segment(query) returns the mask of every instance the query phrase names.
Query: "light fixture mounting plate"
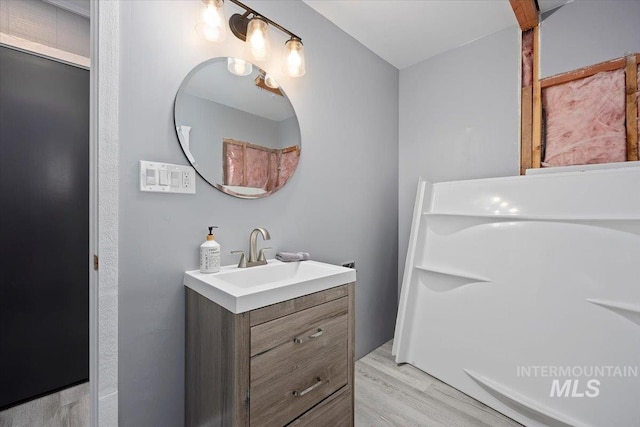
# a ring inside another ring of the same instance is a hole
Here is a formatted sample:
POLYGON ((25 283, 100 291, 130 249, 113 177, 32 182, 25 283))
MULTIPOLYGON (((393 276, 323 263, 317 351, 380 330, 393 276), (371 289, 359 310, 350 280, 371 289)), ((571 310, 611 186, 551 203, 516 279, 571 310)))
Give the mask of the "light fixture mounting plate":
POLYGON ((249 20, 246 15, 235 14, 230 17, 229 22, 229 26, 232 33, 239 39, 246 42, 246 37, 249 20))

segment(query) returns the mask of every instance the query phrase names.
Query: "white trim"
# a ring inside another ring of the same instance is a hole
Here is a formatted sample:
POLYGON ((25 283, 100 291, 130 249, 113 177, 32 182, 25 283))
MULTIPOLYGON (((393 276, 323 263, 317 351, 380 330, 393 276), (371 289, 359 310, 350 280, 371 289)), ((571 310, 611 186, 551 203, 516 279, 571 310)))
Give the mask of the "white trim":
POLYGON ((90 379, 91 385, 91 427, 109 427, 118 425, 118 197, 119 149, 118 145, 119 125, 119 1, 91 1, 91 138, 93 169, 92 174, 93 204, 96 223, 93 230, 98 236, 93 241, 92 249, 98 254, 100 263, 92 288, 91 309, 90 379))
POLYGON ((608 170, 613 169, 636 168, 640 167, 640 161, 626 161, 624 162, 618 162, 594 164, 582 165, 558 166, 539 168, 531 168, 526 170, 526 175, 541 175, 557 173, 572 172, 585 172, 595 170, 608 170))
MULTIPOLYGON (((97 293, 98 275, 93 266, 93 257, 98 254, 97 240, 98 234, 97 209, 98 198, 97 177, 97 167, 98 163, 97 152, 97 134, 96 130, 97 114, 97 105, 96 98, 97 92, 96 75, 98 68, 95 60, 90 69, 90 128, 89 151, 89 273, 89 405, 90 427, 97 427, 98 419, 96 415, 98 411, 98 383, 97 379, 98 365, 98 327, 97 318, 98 304, 97 293)), ((90 34, 90 50, 94 57, 97 53, 97 32, 94 27, 97 22, 98 7, 91 1, 90 34)))
MULTIPOLYGON (((72 1, 68 0, 42 0, 45 2, 57 7, 68 11, 75 14, 88 18, 90 17, 91 12, 82 6, 77 2, 72 1)), ((91 4, 88 0, 86 4, 91 4)))
POLYGON ((12 48, 30 53, 70 65, 88 69, 90 68, 90 58, 75 54, 49 46, 38 43, 25 39, 1 32, 0 33, 0 44, 12 48))

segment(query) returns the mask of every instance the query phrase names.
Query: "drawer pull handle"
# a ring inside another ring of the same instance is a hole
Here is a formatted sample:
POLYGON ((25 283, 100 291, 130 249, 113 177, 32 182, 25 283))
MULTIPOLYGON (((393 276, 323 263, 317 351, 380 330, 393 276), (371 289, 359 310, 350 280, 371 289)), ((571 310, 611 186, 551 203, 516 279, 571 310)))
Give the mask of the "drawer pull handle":
POLYGON ((293 390, 293 395, 297 397, 301 397, 310 392, 318 387, 323 383, 321 378, 317 376, 317 381, 315 384, 300 392, 296 390, 294 392, 293 390))
POLYGON ((311 339, 313 339, 319 337, 323 334, 323 330, 319 328, 318 328, 317 332, 316 332, 313 334, 308 336, 307 339, 303 338, 294 338, 294 342, 298 344, 302 343, 311 339))

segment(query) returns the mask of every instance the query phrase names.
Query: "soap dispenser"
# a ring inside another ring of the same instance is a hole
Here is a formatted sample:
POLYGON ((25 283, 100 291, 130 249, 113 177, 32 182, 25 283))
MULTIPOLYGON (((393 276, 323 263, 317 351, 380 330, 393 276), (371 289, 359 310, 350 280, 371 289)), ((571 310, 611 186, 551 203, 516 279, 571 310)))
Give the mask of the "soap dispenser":
POLYGON ((209 226, 209 233, 206 237, 206 241, 200 246, 200 273, 215 273, 220 271, 220 246, 214 239, 213 228, 219 228, 216 226, 209 226))

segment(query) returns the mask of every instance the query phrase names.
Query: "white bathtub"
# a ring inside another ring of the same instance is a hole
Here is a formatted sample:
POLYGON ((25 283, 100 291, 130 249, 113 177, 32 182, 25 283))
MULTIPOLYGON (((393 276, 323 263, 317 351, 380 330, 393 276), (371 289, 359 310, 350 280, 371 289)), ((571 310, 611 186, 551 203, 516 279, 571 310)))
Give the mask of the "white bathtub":
POLYGON ((393 350, 397 363, 410 363, 527 426, 640 426, 640 168, 622 169, 449 182, 433 184, 422 180, 419 184, 401 294, 393 350))

